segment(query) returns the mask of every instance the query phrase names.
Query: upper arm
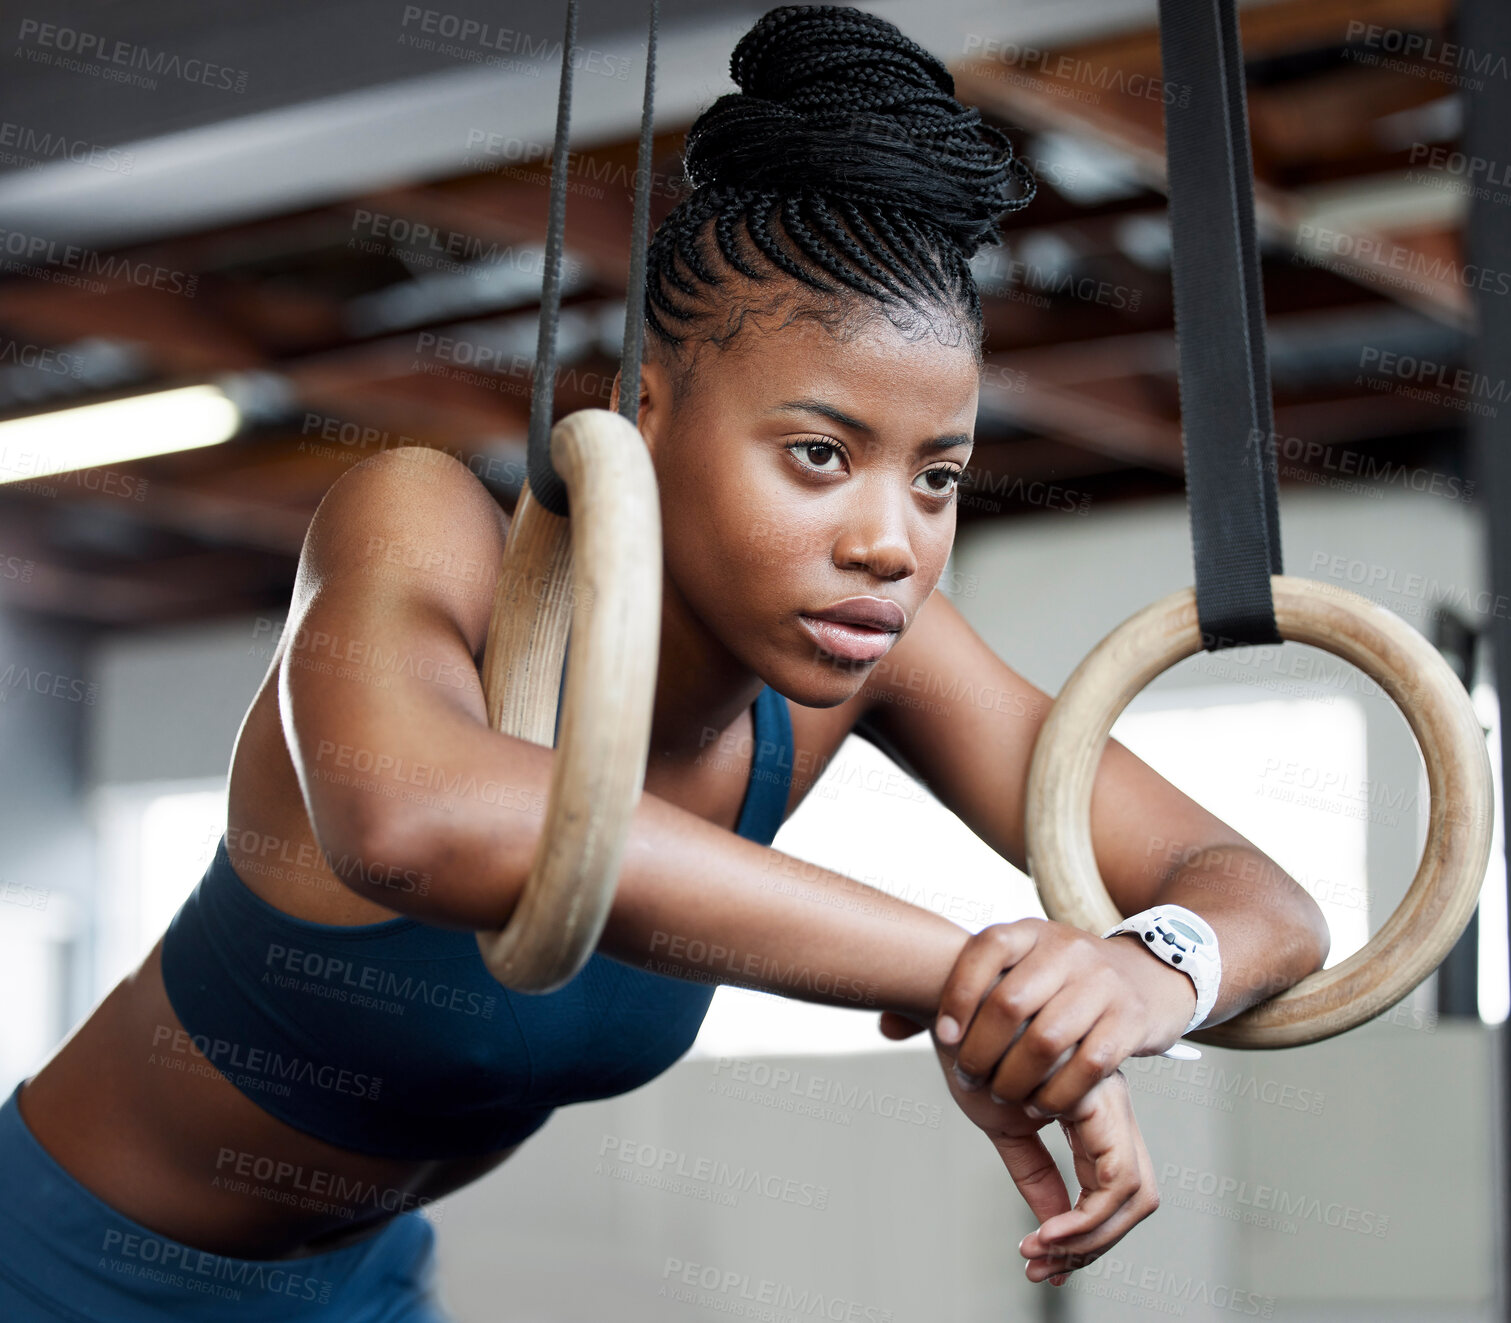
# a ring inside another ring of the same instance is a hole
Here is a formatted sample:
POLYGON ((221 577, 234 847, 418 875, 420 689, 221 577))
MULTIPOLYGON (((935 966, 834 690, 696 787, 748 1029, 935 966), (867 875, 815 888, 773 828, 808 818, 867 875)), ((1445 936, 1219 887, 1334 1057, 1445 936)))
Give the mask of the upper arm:
POLYGON ((325 848, 361 849, 403 827, 407 808, 387 784, 404 767, 459 756, 458 744, 488 730, 477 661, 486 633, 507 518, 467 469, 442 452, 414 447, 384 453, 353 468, 331 487, 312 521, 303 549, 278 663, 279 706, 287 744, 315 834, 325 848))
MULTIPOLYGON (((1000 659, 947 598, 936 591, 916 616, 912 626, 867 678, 865 725, 878 731, 929 789, 995 851, 1022 870, 1026 868, 1025 826, 1028 772, 1035 743, 1053 700, 1000 659)), ((1181 853, 1222 844, 1251 843, 1167 781, 1115 739, 1109 738, 1094 782, 1091 807, 1092 849, 1109 894, 1124 915, 1149 907, 1170 870, 1171 846, 1181 853)))

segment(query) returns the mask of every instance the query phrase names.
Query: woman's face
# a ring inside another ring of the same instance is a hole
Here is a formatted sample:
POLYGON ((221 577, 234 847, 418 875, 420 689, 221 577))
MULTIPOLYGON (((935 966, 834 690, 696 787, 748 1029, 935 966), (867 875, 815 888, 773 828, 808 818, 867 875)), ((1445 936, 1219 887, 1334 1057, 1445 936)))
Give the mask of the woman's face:
POLYGON ((933 331, 909 341, 884 317, 874 317, 852 336, 840 339, 810 319, 796 320, 773 332, 750 318, 725 350, 701 346, 693 385, 673 410, 667 370, 649 362, 641 418, 662 493, 666 612, 684 611, 747 668, 802 705, 824 708, 850 699, 901 633, 825 623, 814 618, 851 598, 893 604, 903 630, 911 623, 942 574, 955 535, 957 478, 969 458, 978 402, 978 369, 968 345, 945 345, 933 331))

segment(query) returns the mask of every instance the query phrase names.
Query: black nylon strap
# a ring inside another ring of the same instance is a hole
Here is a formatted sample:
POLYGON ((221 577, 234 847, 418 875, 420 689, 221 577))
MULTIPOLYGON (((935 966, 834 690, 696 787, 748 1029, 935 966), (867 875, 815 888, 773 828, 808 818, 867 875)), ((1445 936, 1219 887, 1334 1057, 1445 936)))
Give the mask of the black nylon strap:
POLYGON ((560 305, 560 278, 564 228, 573 60, 576 46, 577 0, 568 0, 553 150, 543 286, 527 443, 527 477, 533 497, 549 512, 564 517, 568 514, 568 491, 551 462, 549 450, 556 377, 556 336, 560 305))
POLYGON ((1194 556, 1198 618, 1206 651, 1279 641, 1269 575, 1282 574, 1272 407, 1241 48, 1233 0, 1159 0, 1163 79, 1173 96, 1165 106, 1172 278, 1178 347, 1184 460, 1194 556))

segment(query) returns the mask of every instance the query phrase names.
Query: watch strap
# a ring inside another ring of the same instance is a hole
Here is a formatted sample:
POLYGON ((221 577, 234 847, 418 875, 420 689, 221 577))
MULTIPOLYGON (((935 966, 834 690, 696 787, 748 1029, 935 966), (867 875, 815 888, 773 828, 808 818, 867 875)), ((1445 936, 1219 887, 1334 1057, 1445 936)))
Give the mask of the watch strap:
MULTIPOLYGON (((1176 905, 1159 905, 1127 917, 1103 934, 1104 939, 1126 932, 1139 936, 1150 954, 1185 973, 1191 978, 1197 994, 1196 1010, 1182 1034, 1189 1033, 1205 1020, 1215 1002, 1221 979, 1221 965, 1215 933, 1206 921, 1189 909, 1176 905), (1183 936, 1177 945, 1148 942, 1146 935, 1155 925, 1174 918, 1200 938, 1196 943, 1183 936), (1183 958, 1178 961, 1169 958, 1177 953, 1183 958)), ((1160 1055, 1170 1058, 1192 1060, 1201 1058, 1200 1050, 1188 1044, 1176 1043, 1160 1055)))

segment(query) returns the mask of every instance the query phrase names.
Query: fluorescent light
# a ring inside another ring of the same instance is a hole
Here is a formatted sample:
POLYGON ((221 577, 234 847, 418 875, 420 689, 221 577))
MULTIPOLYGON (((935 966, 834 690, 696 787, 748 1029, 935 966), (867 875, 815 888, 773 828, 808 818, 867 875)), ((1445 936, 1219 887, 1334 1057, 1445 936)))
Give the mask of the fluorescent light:
POLYGON ((242 409, 220 385, 203 384, 52 411, 0 422, 0 483, 31 480, 59 473, 218 444, 237 434, 242 422, 242 409))

